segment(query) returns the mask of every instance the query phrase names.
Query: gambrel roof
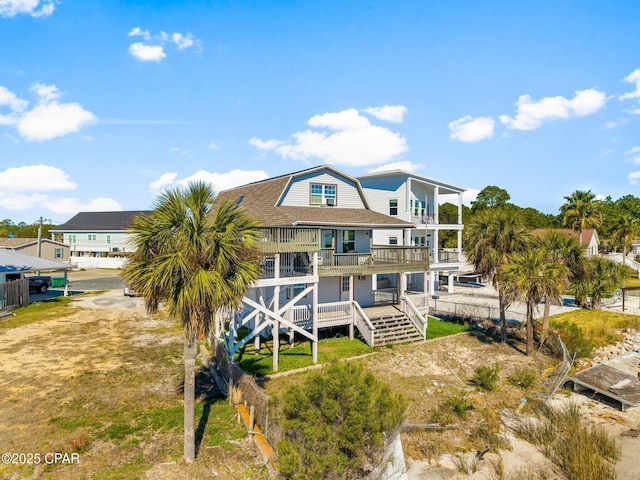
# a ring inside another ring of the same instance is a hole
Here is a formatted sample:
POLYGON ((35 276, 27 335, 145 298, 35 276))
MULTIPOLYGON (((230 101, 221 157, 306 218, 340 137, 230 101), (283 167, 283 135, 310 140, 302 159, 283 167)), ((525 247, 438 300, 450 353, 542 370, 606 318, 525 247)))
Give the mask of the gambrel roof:
POLYGON ((256 182, 225 191, 219 192, 216 202, 225 201, 239 202, 249 216, 257 220, 263 226, 334 226, 357 227, 394 228, 407 228, 414 225, 369 209, 367 201, 357 179, 349 176, 329 166, 320 166, 256 182), (343 208, 338 205, 334 206, 314 206, 304 205, 298 206, 282 205, 288 186, 299 177, 326 170, 354 184, 365 208, 343 208))
POLYGON ((76 231, 85 232, 106 231, 110 232, 127 230, 133 218, 139 214, 147 214, 151 212, 147 211, 135 210, 137 211, 119 211, 97 212, 81 212, 77 214, 65 223, 49 231, 54 232, 71 232, 76 231))

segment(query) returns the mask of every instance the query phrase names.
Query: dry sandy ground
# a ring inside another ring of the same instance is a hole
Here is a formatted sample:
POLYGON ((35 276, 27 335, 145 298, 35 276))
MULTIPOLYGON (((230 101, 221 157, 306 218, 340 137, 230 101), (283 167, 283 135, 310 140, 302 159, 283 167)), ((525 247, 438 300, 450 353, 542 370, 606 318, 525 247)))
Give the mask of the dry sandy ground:
MULTIPOLYGON (((121 341, 107 322, 94 323, 91 313, 60 319, 51 319, 11 330, 11 334, 0 333, 0 390, 5 408, 14 400, 28 396, 34 400, 56 394, 57 385, 66 377, 78 374, 90 359, 94 369, 107 371, 115 366, 109 361, 109 343, 104 343, 104 338, 111 338, 114 343, 121 341), (61 334, 71 323, 88 326, 83 333, 67 339, 61 334), (26 376, 32 379, 29 385, 22 384, 18 392, 11 379, 26 376), (102 349, 104 355, 96 355, 96 349, 102 349), (94 343, 96 338, 102 338, 101 344, 94 343), (51 341, 53 333, 57 333, 55 342, 51 341), (85 349, 78 349, 79 344, 85 345, 85 349)), ((464 336, 417 345, 399 347, 381 354, 368 357, 367 363, 384 377, 397 382, 408 379, 426 387, 410 408, 413 416, 421 417, 421 404, 437 401, 438 384, 464 383, 461 379, 470 375, 479 363, 496 362, 506 366, 525 365, 531 361, 518 352, 503 345, 482 343, 464 336)), ((595 424, 601 424, 618 440, 621 447, 621 460, 615 465, 619 480, 640 480, 640 409, 633 409, 623 412, 594 401, 582 395, 562 393, 556 397, 566 400, 568 396, 582 405, 585 417, 595 424)), ((124 298, 120 289, 97 295, 86 296, 78 300, 78 305, 88 310, 100 310, 100 315, 121 319, 144 314, 141 298, 124 298)), ((472 475, 459 474, 452 456, 443 456, 436 461, 429 462, 407 456, 408 476, 409 480, 466 479, 492 478, 486 470, 472 475)), ((512 450, 500 453, 507 478, 527 472, 535 472, 548 467, 549 463, 536 448, 511 436, 512 450)), ((137 322, 139 329, 127 339, 133 343, 153 340, 150 331, 158 327, 152 319, 147 322, 137 322)), ((16 427, 0 412, 0 445, 14 432, 16 427)), ((75 279, 114 275, 108 271, 71 272, 75 279)), ((34 407, 33 416, 44 423, 52 412, 43 412, 34 407)), ((162 341, 179 342, 179 338, 169 338, 162 341)))

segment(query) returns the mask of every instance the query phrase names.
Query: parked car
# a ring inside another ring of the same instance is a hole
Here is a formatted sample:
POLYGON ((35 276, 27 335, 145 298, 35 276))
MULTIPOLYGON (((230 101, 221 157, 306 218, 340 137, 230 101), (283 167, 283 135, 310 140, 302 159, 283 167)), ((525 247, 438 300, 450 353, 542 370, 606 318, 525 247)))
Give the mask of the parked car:
POLYGON ((137 292, 132 288, 127 286, 125 286, 124 289, 124 295, 127 296, 132 297, 136 297, 141 296, 141 294, 137 292))
POLYGON ((46 293, 49 288, 50 288, 51 284, 51 276, 29 276, 28 279, 29 287, 29 291, 35 291, 39 293, 46 293))

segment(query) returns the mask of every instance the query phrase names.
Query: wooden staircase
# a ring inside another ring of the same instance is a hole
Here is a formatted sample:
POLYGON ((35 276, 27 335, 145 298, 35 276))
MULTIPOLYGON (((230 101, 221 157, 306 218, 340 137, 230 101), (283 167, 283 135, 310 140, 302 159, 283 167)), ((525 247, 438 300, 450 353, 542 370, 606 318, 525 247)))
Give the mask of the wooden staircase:
POLYGON ((391 315, 386 315, 370 319, 375 328, 374 347, 392 344, 396 344, 421 341, 424 340, 421 334, 408 317, 403 313, 398 313, 391 315))

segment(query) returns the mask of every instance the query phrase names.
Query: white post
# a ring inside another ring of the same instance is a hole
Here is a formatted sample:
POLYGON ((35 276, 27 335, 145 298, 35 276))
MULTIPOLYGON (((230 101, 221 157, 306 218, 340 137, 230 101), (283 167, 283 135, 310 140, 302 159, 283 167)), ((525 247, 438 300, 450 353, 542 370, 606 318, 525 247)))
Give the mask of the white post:
MULTIPOLYGON (((312 361, 315 365, 318 361, 318 289, 319 283, 315 282, 313 287, 312 302, 312 334, 314 338, 312 342, 312 361)), ((318 260, 318 252, 314 252, 313 255, 314 274, 317 276, 318 260)))
MULTIPOLYGON (((355 284, 353 275, 349 275, 349 299, 350 305, 353 305, 354 297, 354 290, 355 284)), ((352 340, 354 339, 354 318, 352 315, 351 321, 349 324, 349 339, 352 340)))
MULTIPOLYGON (((273 342, 273 371, 277 373, 279 366, 279 335, 280 323, 278 319, 274 317, 272 334, 273 342)), ((280 285, 276 285, 274 288, 273 312, 278 312, 279 308, 280 285)), ((274 278, 279 279, 280 275, 280 255, 278 252, 274 257, 274 263, 275 273, 274 278)))
POLYGON ((449 273, 448 276, 448 293, 454 293, 454 275, 453 273, 449 273))

